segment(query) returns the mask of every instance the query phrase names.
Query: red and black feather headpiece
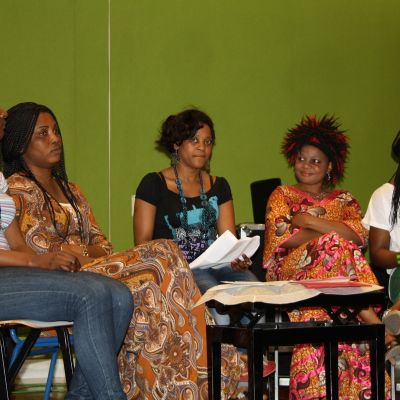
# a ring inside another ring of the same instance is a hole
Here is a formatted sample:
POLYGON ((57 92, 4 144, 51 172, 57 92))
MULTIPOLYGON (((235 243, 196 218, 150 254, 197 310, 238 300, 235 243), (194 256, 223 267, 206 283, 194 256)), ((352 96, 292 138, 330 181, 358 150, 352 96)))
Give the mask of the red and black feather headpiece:
POLYGON ((287 159, 290 166, 294 166, 299 152, 304 145, 313 145, 325 153, 332 165, 332 170, 330 171, 331 179, 330 183, 334 185, 342 179, 344 175, 345 164, 349 149, 348 139, 343 130, 340 130, 340 125, 335 117, 326 115, 319 119, 315 115, 304 117, 301 122, 287 132, 284 138, 281 149, 283 154, 287 159))

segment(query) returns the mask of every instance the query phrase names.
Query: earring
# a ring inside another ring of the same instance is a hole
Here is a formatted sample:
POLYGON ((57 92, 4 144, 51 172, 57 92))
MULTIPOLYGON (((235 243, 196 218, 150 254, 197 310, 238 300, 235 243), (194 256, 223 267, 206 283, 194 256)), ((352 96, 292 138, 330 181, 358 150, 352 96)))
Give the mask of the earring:
POLYGON ((179 156, 178 152, 178 148, 176 148, 174 153, 171 153, 171 164, 174 166, 176 166, 180 159, 179 156))
POLYGON ((331 178, 330 172, 329 170, 326 174, 326 178, 327 182, 330 182, 331 178))

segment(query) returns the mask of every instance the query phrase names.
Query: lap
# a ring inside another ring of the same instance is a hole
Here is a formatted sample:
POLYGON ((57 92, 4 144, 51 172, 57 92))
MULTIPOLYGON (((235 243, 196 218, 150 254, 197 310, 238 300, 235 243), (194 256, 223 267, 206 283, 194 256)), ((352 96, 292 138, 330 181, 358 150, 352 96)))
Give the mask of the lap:
POLYGON ((210 288, 220 284, 224 281, 259 281, 255 274, 248 270, 237 272, 231 268, 230 264, 225 265, 217 268, 216 267, 212 267, 205 269, 199 269, 199 268, 192 270, 193 273, 200 290, 203 293, 210 288))
POLYGON ((110 279, 89 272, 69 273, 70 272, 18 267, 0 267, 0 319, 34 319, 47 321, 56 320, 72 320, 79 306, 90 299, 97 302, 106 294, 113 283, 110 279))

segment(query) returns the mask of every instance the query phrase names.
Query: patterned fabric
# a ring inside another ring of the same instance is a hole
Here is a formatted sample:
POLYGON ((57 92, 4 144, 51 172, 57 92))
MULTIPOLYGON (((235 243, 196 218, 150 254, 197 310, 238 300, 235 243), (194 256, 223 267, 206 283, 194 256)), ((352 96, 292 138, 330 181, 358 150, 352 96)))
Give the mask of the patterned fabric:
MULTIPOLYGON (((123 252, 111 254, 97 259, 82 268, 123 281, 131 289, 135 304, 134 312, 126 338, 119 356, 121 381, 129 399, 207 399, 207 379, 206 320, 212 322, 206 309, 203 305, 193 308, 201 295, 194 281, 190 268, 176 245, 171 240, 156 240, 123 252)), ((34 250, 44 252, 59 245, 59 239, 55 234, 53 225, 43 218, 47 215, 40 189, 30 180, 21 176, 12 176, 9 180, 10 191, 17 201, 20 228, 28 243, 34 250), (41 203, 30 203, 34 199, 41 203)), ((235 348, 231 346, 223 346, 222 373, 222 388, 225 398, 229 398, 236 390, 243 365, 235 348)), ((82 214, 86 219, 88 238, 88 245, 93 240, 109 249, 110 246, 96 224, 86 200, 77 187, 71 184, 77 196, 81 210, 87 210, 82 214)), ((72 231, 67 243, 75 244, 79 243, 79 236, 72 231)), ((56 213, 57 223, 61 225, 66 221, 63 213, 56 213)))
POLYGON ((0 205, 1 203, 0 212, 0 249, 5 250, 9 250, 10 248, 7 240, 5 236, 5 232, 15 216, 15 205, 13 199, 7 194, 8 186, 3 174, 0 171, 0 205))
POLYGON ((136 193, 136 198, 156 206, 155 222, 154 226, 153 239, 163 238, 172 239, 177 243, 189 263, 194 260, 208 248, 217 237, 217 227, 215 221, 218 220, 220 205, 232 200, 232 195, 230 187, 226 179, 222 177, 215 177, 215 182, 210 175, 210 190, 206 193, 208 202, 215 213, 215 219, 209 216, 205 217, 206 209, 203 204, 200 195, 193 197, 185 197, 187 212, 187 229, 184 224, 185 214, 183 211, 180 195, 170 190, 162 173, 157 173, 153 172, 144 176, 137 188, 136 193))
POLYGON ((50 212, 46 206, 44 197, 42 192, 39 188, 33 181, 21 174, 15 174, 8 178, 9 191, 14 199, 17 210, 17 217, 26 241, 28 245, 37 253, 45 253, 51 251, 60 251, 62 244, 80 244, 101 246, 107 254, 111 254, 112 247, 101 230, 96 221, 91 208, 87 200, 77 185, 69 182, 69 187, 76 198, 81 213, 83 217, 83 241, 80 236, 75 213, 72 214, 68 209, 63 207, 56 201, 52 199, 52 205, 54 209, 56 224, 58 233, 53 225, 50 212), (58 232, 62 232, 62 238, 58 232))
MULTIPOLYGON (((349 192, 342 190, 335 190, 322 200, 317 200, 293 186, 280 186, 272 193, 267 206, 266 221, 266 235, 264 253, 264 268, 266 268, 266 280, 285 280, 320 279, 338 276, 358 277, 360 281, 377 284, 376 279, 360 249, 354 243, 343 238, 333 231, 292 249, 285 249, 281 244, 300 231, 291 227, 291 218, 300 211, 333 221, 341 221, 354 231, 365 245, 367 238, 367 232, 361 222, 361 211, 358 203, 349 192)), ((321 345, 297 345, 293 352, 291 368, 290 399, 322 399, 326 397, 325 388, 324 351, 321 345)), ((368 343, 340 343, 339 348, 339 399, 370 399, 370 369, 368 343)), ((291 321, 326 320, 331 319, 323 309, 313 308, 303 308, 291 312, 289 316, 291 321)), ((390 393, 387 389, 386 398, 390 399, 390 393)), ((386 375, 387 386, 389 389, 390 383, 386 375)))

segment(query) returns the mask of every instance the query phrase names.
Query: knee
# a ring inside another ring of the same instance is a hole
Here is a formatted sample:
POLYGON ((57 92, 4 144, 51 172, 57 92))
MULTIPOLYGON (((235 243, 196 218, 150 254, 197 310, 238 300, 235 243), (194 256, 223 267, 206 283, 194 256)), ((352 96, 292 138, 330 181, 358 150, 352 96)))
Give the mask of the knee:
POLYGON ((112 288, 111 289, 114 306, 116 306, 120 309, 125 311, 128 313, 132 313, 133 311, 134 303, 132 294, 129 288, 124 284, 119 282, 115 282, 119 284, 117 285, 116 285, 112 288))

